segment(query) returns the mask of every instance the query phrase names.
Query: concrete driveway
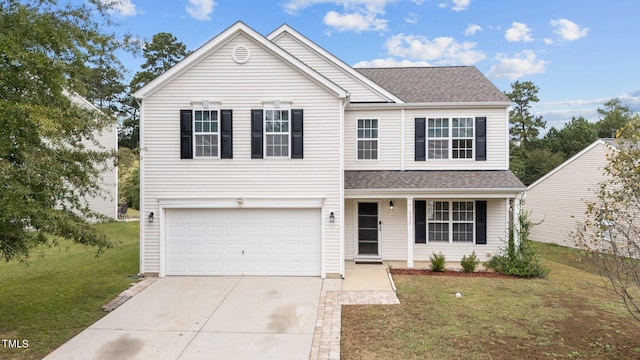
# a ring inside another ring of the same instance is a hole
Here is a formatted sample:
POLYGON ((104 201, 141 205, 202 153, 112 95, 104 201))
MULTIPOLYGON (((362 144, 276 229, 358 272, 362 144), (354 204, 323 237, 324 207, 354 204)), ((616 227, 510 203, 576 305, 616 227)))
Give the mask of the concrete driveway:
POLYGON ((297 359, 309 359, 320 295, 323 280, 318 278, 230 277, 171 277, 160 279, 46 357, 47 360, 60 359, 104 360, 125 359, 297 359))

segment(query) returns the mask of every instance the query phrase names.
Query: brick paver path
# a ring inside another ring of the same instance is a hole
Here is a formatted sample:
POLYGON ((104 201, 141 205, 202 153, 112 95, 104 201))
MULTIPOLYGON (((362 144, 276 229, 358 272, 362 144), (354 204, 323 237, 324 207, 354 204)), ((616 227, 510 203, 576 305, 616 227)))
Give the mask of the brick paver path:
POLYGON ((340 360, 341 312, 342 305, 363 304, 401 304, 394 291, 322 291, 321 293, 316 324, 313 337, 310 360, 340 360))

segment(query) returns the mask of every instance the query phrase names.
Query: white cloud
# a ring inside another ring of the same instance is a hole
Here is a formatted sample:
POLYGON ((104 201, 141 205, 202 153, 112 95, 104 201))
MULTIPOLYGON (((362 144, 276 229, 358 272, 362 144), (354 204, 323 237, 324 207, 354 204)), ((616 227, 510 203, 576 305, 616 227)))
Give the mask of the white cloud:
POLYGON ((189 4, 186 8, 187 13, 193 18, 197 20, 204 21, 212 19, 210 16, 213 11, 214 7, 217 4, 212 0, 188 0, 189 4))
POLYGON ((469 7, 471 0, 453 0, 453 8, 451 8, 455 11, 461 11, 465 10, 469 7))
POLYGON ((431 40, 426 37, 417 35, 411 35, 400 34, 390 37, 385 44, 389 55, 423 61, 432 61, 439 65, 472 65, 486 58, 484 53, 473 49, 478 45, 472 42, 457 42, 454 38, 448 37, 439 37, 431 40))
POLYGON ((418 14, 414 13, 410 13, 404 18, 405 22, 412 24, 416 24, 418 21, 418 14))
POLYGON ((340 14, 334 11, 329 11, 323 19, 324 23, 329 26, 334 28, 339 31, 353 31, 358 32, 374 30, 375 31, 379 30, 381 31, 386 30, 388 21, 383 19, 377 19, 374 15, 358 13, 340 14))
POLYGON ((550 38, 544 38, 544 40, 543 40, 546 45, 550 45, 554 44, 554 40, 550 38))
POLYGON ((476 24, 469 24, 465 31, 465 35, 473 35, 477 33, 478 31, 482 31, 482 27, 476 24))
POLYGON ((336 4, 343 8, 343 12, 331 11, 327 12, 323 19, 325 24, 339 31, 354 31, 358 32, 365 31, 383 31, 387 30, 388 20, 381 18, 385 13, 386 6, 390 3, 396 2, 401 0, 287 0, 282 6, 285 12, 292 15, 296 15, 302 10, 320 4, 336 4))
POLYGON ((388 58, 384 59, 376 59, 368 61, 361 61, 352 66, 356 68, 379 67, 416 67, 433 66, 428 62, 422 61, 399 60, 392 58, 388 58))
POLYGON ((555 19, 550 21, 550 25, 555 28, 554 32, 560 36, 563 40, 568 41, 573 41, 586 36, 590 29, 581 26, 567 19, 555 19))
POLYGON ((137 14, 136 5, 131 2, 131 0, 101 0, 102 4, 110 7, 113 11, 118 12, 121 16, 125 17, 129 16, 133 16, 137 14))
POLYGON ((521 23, 517 22, 513 22, 511 27, 506 31, 505 36, 506 40, 510 42, 529 42, 534 40, 531 35, 531 31, 526 24, 521 23))
POLYGON ((530 75, 544 73, 546 69, 545 67, 548 62, 536 58, 536 54, 530 50, 524 50, 523 52, 517 53, 512 57, 508 57, 504 54, 498 54, 496 57, 498 64, 492 66, 487 75, 493 78, 507 78, 511 80, 515 80, 526 75, 530 75))

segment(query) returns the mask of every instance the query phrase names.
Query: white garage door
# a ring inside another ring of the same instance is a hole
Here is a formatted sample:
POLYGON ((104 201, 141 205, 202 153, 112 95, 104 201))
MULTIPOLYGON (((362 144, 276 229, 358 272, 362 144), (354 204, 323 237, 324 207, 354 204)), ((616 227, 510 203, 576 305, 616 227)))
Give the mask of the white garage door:
POLYGON ((166 267, 166 275, 272 275, 295 276, 321 276, 321 209, 167 209, 165 218, 166 240, 165 255, 166 267))

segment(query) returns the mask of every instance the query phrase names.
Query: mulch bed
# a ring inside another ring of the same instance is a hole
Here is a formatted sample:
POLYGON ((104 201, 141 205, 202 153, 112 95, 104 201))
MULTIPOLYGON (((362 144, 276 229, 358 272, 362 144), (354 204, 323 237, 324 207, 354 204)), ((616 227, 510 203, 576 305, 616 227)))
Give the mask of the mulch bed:
POLYGON ((502 274, 492 271, 478 271, 471 273, 466 273, 461 271, 455 270, 448 270, 444 272, 434 272, 429 269, 406 269, 408 268, 396 269, 392 268, 389 272, 393 275, 421 275, 455 277, 474 277, 497 278, 517 278, 510 275, 502 274))

